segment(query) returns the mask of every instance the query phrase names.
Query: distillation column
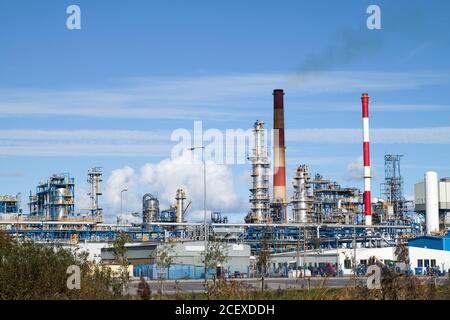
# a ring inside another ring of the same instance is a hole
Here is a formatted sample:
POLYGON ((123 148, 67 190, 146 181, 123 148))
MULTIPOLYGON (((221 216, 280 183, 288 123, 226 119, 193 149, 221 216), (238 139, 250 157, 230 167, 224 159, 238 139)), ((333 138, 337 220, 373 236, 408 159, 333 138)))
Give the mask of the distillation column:
POLYGON ((361 98, 362 104, 363 131, 363 154, 364 176, 364 192, 363 197, 364 205, 365 225, 372 225, 371 200, 371 179, 370 156, 369 133, 369 97, 367 93, 363 93, 361 98))
POLYGON ((176 204, 176 222, 178 223, 182 223, 183 221, 183 216, 185 205, 186 195, 184 190, 182 189, 178 189, 176 193, 176 198, 175 196, 176 204))
POLYGON ((252 183, 251 194, 249 197, 249 201, 251 204, 250 212, 247 216, 245 220, 250 223, 258 223, 267 222, 270 215, 269 175, 268 170, 270 165, 265 145, 265 125, 263 121, 257 120, 254 125, 253 133, 254 135, 254 143, 253 152, 249 159, 252 163, 252 183))
POLYGON ((304 165, 300 165, 297 169, 293 180, 294 194, 292 201, 293 205, 293 217, 294 223, 306 223, 310 222, 308 218, 308 189, 310 185, 309 181, 310 179, 308 166, 304 165))
POLYGON ((103 194, 100 191, 100 184, 102 181, 102 172, 100 167, 96 167, 89 170, 88 174, 88 178, 87 182, 91 184, 91 189, 89 193, 88 194, 91 200, 91 211, 92 215, 96 216, 100 216, 102 214, 102 210, 99 205, 99 196, 103 194))

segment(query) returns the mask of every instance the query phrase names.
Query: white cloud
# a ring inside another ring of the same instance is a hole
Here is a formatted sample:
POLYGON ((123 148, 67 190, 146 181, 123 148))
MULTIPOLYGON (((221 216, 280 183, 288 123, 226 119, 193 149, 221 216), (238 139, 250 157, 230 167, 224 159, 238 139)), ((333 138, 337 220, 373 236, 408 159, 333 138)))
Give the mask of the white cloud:
POLYGON ((137 177, 133 168, 126 166, 125 167, 118 169, 112 171, 111 175, 107 179, 104 193, 106 218, 109 219, 121 215, 123 221, 134 222, 138 220, 131 215, 132 212, 140 212, 141 210, 140 199, 134 190, 137 186, 137 177), (122 213, 121 210, 121 193, 122 195, 122 213), (124 189, 129 190, 122 193, 124 189))
MULTIPOLYGON (((428 127, 426 128, 370 128, 371 143, 394 144, 450 144, 450 127, 428 127)), ((286 138, 288 142, 327 143, 344 143, 360 143, 362 140, 362 129, 332 128, 311 128, 307 129, 286 129, 286 138)))
MULTIPOLYGON (((328 111, 351 112, 360 111, 361 105, 353 102, 351 103, 342 103, 334 101, 308 101, 299 100, 290 102, 289 107, 291 110, 314 111, 320 110, 323 111, 328 111)), ((450 105, 419 104, 384 103, 380 101, 371 101, 370 106, 371 113, 372 112, 430 112, 450 110, 450 105)))
MULTIPOLYGON (((140 180, 149 190, 157 195, 162 203, 168 204, 173 202, 176 190, 179 188, 185 189, 188 199, 192 200, 192 204, 188 214, 189 219, 191 212, 203 209, 203 166, 200 164, 186 164, 185 160, 179 159, 171 160, 167 159, 155 164, 149 163, 143 166, 140 171, 140 180)), ((206 172, 206 179, 207 209, 211 209, 215 211, 231 212, 242 209, 241 202, 234 190, 232 173, 227 166, 207 163, 206 172)))
POLYGON ((363 169, 364 171, 363 162, 363 157, 361 156, 356 159, 350 162, 347 166, 346 172, 344 176, 344 179, 348 181, 361 181, 363 177, 363 169))
MULTIPOLYGON (((0 142, 2 146, 0 150, 0 155, 9 156, 129 156, 141 156, 166 157, 170 155, 171 149, 176 143, 170 141, 170 131, 148 131, 84 130, 64 131, 42 130, 0 130, 0 142)), ((424 128, 371 128, 371 143, 388 144, 450 144, 450 127, 426 127, 424 128)), ((362 128, 308 128, 306 129, 286 129, 286 138, 288 143, 328 143, 337 144, 360 143, 362 139, 362 128)))
POLYGON ((90 208, 91 210, 91 200, 88 194, 89 191, 84 186, 77 184, 76 188, 75 189, 75 194, 77 210, 81 210, 83 212, 87 212, 90 208))
POLYGON ((166 156, 170 154, 171 144, 173 144, 170 140, 170 131, 156 130, 148 131, 126 130, 0 130, 0 142, 3 146, 0 150, 0 155, 27 156, 142 156, 166 156))
MULTIPOLYGON (((126 166, 120 169, 113 170, 106 183, 104 196, 106 219, 111 220, 120 213, 120 191, 125 188, 129 189, 124 194, 124 213, 123 218, 136 222, 140 222, 141 218, 132 217, 130 212, 137 212, 141 213, 142 209, 141 199, 143 194, 149 192, 156 196, 160 202, 160 210, 167 209, 174 201, 176 190, 180 188, 185 189, 188 201, 193 201, 184 218, 191 222, 203 221, 203 165, 188 164, 182 159, 170 160, 166 159, 156 164, 146 163, 137 173, 133 168, 126 166)), ((207 163, 207 197, 208 221, 210 217, 210 210, 232 215, 239 214, 247 210, 247 200, 240 199, 235 192, 233 184, 233 175, 227 166, 207 163)))
POLYGON ((14 90, 10 89, 0 90, 0 117, 12 117, 63 116, 70 117, 77 116, 93 118, 164 119, 215 119, 224 120, 237 119, 243 116, 254 117, 250 108, 257 108, 273 90, 274 86, 283 87, 292 97, 313 96, 334 93, 359 93, 363 91, 391 91, 405 89, 414 89, 438 83, 444 83, 450 79, 449 74, 376 72, 310 72, 305 77, 292 74, 245 74, 187 77, 159 77, 136 78, 120 84, 111 85, 108 89, 100 88, 87 90, 83 89, 68 91, 42 91, 19 88, 14 90), (243 102, 248 108, 242 108, 243 102))

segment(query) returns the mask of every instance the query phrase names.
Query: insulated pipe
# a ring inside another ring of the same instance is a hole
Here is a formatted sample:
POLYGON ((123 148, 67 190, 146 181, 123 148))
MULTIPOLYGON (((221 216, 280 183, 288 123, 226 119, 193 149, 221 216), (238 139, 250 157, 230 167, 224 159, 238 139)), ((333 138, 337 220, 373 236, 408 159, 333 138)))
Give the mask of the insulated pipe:
POLYGON ((370 156, 369 131, 369 98, 368 93, 363 93, 361 98, 362 104, 363 131, 363 155, 364 177, 364 190, 363 197, 364 205, 365 225, 372 225, 371 199, 371 179, 370 156))
MULTIPOLYGON (((286 184, 285 161, 285 147, 284 124, 284 93, 282 89, 276 89, 273 91, 274 101, 274 148, 274 163, 273 186, 273 201, 276 202, 285 204, 287 203, 286 194, 286 184)), ((288 223, 286 206, 284 204, 283 207, 284 222, 288 223)))

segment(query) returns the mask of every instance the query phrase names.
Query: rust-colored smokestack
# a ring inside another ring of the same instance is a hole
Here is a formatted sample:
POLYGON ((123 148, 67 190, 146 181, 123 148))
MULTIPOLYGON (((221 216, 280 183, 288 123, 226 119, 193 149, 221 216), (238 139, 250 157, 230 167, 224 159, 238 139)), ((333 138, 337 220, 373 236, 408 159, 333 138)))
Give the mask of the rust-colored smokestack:
MULTIPOLYGON (((284 123, 284 93, 282 89, 276 89, 273 91, 274 101, 274 163, 273 188, 273 201, 285 204, 287 203, 286 198, 286 190, 285 155, 285 146, 284 123)), ((283 205, 284 222, 287 222, 286 208, 283 205)))

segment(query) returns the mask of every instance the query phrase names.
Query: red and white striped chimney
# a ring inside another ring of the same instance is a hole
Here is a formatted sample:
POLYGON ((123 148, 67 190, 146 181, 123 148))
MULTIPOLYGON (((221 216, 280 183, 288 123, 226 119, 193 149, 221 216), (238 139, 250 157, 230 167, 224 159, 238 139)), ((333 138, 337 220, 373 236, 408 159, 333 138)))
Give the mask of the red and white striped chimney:
POLYGON ((372 225, 371 199, 371 179, 370 156, 369 131, 369 97, 368 93, 363 93, 361 97, 362 105, 363 131, 363 154, 364 176, 364 191, 363 195, 364 207, 365 221, 365 225, 372 225))

